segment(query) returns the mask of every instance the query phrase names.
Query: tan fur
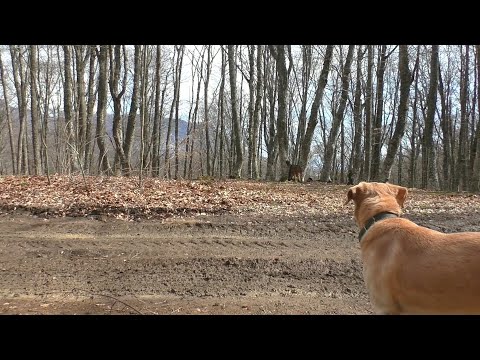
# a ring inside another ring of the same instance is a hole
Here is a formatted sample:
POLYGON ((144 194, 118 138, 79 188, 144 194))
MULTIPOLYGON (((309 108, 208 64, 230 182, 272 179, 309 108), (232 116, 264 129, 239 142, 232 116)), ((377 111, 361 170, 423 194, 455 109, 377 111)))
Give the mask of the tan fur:
MULTIPOLYGON (((480 232, 465 232, 446 234, 419 226, 406 218, 386 218, 371 226, 362 238, 360 243, 363 266, 363 276, 373 305, 378 313, 385 314, 480 314, 480 232)), ((392 184, 362 182, 348 190, 346 205, 352 199, 355 204, 354 219, 361 229, 371 217, 381 212, 393 212, 400 215, 407 193, 407 188, 392 184)))

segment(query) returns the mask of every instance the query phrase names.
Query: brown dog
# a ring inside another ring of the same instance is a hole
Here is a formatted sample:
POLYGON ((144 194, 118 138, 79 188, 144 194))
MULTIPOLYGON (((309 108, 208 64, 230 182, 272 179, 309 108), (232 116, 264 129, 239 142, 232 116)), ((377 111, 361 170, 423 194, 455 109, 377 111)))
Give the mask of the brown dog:
POLYGON ((390 184, 362 182, 349 189, 346 204, 352 199, 355 204, 354 218, 360 229, 360 244, 363 263, 363 276, 372 302, 378 313, 387 314, 480 314, 480 232, 466 232, 446 234, 417 225, 411 221, 400 217, 407 192, 405 187, 390 184))

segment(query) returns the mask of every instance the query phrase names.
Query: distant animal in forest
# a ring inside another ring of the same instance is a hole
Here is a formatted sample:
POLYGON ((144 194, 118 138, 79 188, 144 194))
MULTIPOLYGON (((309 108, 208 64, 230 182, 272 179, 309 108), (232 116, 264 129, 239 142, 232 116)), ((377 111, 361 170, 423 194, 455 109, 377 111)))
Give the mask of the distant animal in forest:
POLYGON ((289 165, 288 180, 289 181, 294 181, 303 182, 303 170, 301 166, 292 164, 287 160, 286 163, 288 167, 289 165))
POLYGON ((348 171, 347 178, 347 185, 352 185, 354 184, 353 175, 353 171, 351 169, 348 171))

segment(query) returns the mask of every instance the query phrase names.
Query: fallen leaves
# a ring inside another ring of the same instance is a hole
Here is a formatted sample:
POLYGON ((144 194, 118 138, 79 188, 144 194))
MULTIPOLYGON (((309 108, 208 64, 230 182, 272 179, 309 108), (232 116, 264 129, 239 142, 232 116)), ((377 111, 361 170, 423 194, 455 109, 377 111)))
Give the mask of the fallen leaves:
MULTIPOLYGON (((50 185, 46 176, 5 176, 0 178, 0 207, 2 211, 26 210, 36 215, 45 217, 82 216, 107 216, 123 219, 159 219, 210 214, 235 213, 240 214, 246 212, 260 214, 295 216, 302 214, 325 216, 339 214, 351 217, 353 213, 353 205, 344 206, 348 186, 327 184, 317 182, 301 184, 239 180, 192 181, 186 180, 167 180, 147 177, 140 189, 137 178, 89 176, 84 179, 79 176, 56 175, 51 177, 50 185)), ((410 191, 404 211, 413 213, 449 212, 454 213, 463 211, 480 212, 480 197, 469 194, 436 193, 425 191, 410 191)))

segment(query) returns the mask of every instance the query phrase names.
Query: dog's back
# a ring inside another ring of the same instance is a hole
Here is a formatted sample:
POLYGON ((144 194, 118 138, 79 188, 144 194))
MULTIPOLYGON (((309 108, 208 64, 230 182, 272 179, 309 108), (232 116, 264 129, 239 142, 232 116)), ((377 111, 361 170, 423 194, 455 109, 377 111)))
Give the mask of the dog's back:
POLYGON ((394 218, 381 221, 367 233, 361 244, 365 279, 377 305, 386 313, 433 314, 480 313, 480 233, 471 232, 444 234, 415 224, 407 219, 394 218))
MULTIPOLYGON (((445 234, 416 224, 408 219, 392 216, 374 223, 363 235, 360 242, 363 264, 363 275, 373 304, 379 313, 398 314, 480 314, 480 232, 466 232, 445 234)), ((361 183, 349 189, 348 200, 355 200, 355 218, 359 227, 363 228, 372 217, 382 212, 389 212, 399 215, 408 190, 398 185, 374 183, 361 183)))

